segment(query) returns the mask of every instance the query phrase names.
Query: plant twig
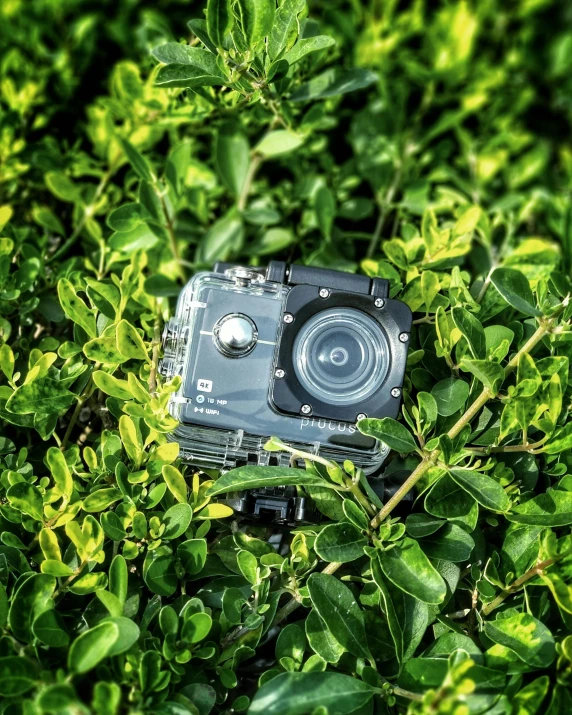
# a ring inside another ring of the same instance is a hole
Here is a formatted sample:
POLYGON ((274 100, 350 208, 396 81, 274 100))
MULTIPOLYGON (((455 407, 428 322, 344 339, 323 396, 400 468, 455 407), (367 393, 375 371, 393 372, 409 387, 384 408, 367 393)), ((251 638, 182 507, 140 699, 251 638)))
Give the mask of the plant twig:
POLYGON ((247 174, 244 181, 237 203, 237 207, 239 211, 245 211, 247 200, 250 193, 255 176, 263 161, 262 155, 254 153, 251 159, 247 174))
POLYGON ((92 371, 92 375, 78 398, 78 401, 72 414, 62 441, 60 447, 61 451, 64 451, 70 438, 71 434, 76 423, 82 408, 87 401, 91 396, 96 388, 92 378, 94 372, 100 368, 100 362, 95 363, 92 371))
POLYGON ((552 558, 548 558, 538 563, 517 579, 499 594, 495 599, 484 606, 482 610, 482 615, 487 615, 500 606, 505 599, 524 586, 528 581, 537 576, 542 574, 544 570, 556 563, 556 559, 552 558))
POLYGON ((78 239, 88 219, 93 215, 93 211, 97 202, 106 188, 115 171, 115 167, 111 165, 108 171, 102 177, 96 189, 93 199, 88 205, 83 207, 83 213, 81 218, 76 227, 68 239, 48 258, 46 262, 50 263, 64 255, 75 243, 78 239))
POLYGON ((159 312, 157 312, 155 317, 153 338, 152 345, 152 362, 148 381, 149 391, 152 396, 156 393, 157 385, 157 376, 159 355, 159 351, 161 343, 161 318, 159 312))

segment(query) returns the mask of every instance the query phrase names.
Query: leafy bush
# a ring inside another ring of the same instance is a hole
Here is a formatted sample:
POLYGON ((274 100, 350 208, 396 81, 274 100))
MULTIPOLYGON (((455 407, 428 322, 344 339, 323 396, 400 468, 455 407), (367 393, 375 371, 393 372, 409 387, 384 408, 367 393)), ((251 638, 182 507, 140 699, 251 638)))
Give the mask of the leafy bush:
POLYGON ((403 713, 522 715, 567 713, 572 709, 572 393, 569 383, 572 245, 572 104, 570 7, 552 0, 404 3, 284 0, 209 0, 205 15, 202 3, 67 0, 5 0, 0 7, 5 49, 0 66, 0 225, 0 690, 2 714, 151 713, 170 715, 246 712, 269 715, 403 713), (161 329, 185 280, 217 259, 263 264, 270 256, 383 277, 414 312, 415 322, 400 421, 365 419, 358 427, 390 445, 384 503, 349 461, 339 466, 305 454, 305 469, 243 468, 221 477, 180 463, 166 404, 176 384, 157 377, 161 329), (216 495, 278 479, 313 497, 324 519, 284 535, 278 551, 268 541, 271 529, 239 523, 216 495))

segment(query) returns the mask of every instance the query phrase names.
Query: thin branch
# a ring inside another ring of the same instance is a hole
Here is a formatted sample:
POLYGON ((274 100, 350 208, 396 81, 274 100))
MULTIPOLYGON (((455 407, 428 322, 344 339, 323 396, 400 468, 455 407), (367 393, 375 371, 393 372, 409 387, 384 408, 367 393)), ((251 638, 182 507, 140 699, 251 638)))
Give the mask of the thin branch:
POLYGON ((94 366, 89 380, 85 386, 82 392, 78 397, 78 401, 72 414, 62 441, 60 447, 61 451, 63 452, 67 445, 74 427, 80 414, 82 408, 93 393, 96 387, 92 380, 93 372, 99 369, 101 363, 95 362, 94 366))
POLYGON ((380 210, 374 231, 372 235, 366 255, 367 258, 372 258, 377 249, 386 220, 395 194, 400 184, 403 171, 403 162, 401 162, 395 174, 394 180, 380 204, 380 210))
POLYGON ((487 615, 500 606, 505 599, 524 586, 531 579, 542 574, 544 570, 556 563, 557 559, 549 558, 538 563, 506 588, 492 601, 483 607, 482 614, 487 615))
POLYGON ((155 317, 153 341, 152 342, 152 362, 149 377, 148 385, 150 394, 154 396, 157 389, 157 376, 159 355, 159 351, 161 343, 161 318, 158 311, 155 317))
POLYGON ((253 181, 257 172, 263 161, 262 155, 255 153, 252 157, 247 174, 244 181, 237 203, 238 210, 242 212, 246 208, 247 200, 251 190, 253 181))
POLYGON ((88 218, 92 216, 97 202, 106 188, 115 171, 115 167, 111 165, 108 170, 102 177, 96 189, 93 199, 87 206, 83 207, 83 213, 81 218, 76 227, 69 238, 47 259, 47 263, 50 263, 63 255, 75 244, 84 228, 88 218))

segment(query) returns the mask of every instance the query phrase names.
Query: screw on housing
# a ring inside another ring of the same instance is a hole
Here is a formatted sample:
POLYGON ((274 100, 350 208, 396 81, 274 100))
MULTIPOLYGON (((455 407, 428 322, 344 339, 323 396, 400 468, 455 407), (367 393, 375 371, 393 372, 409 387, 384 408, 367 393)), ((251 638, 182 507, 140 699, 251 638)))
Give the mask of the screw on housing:
POLYGON ((403 343, 404 343, 408 342, 409 338, 409 334, 404 332, 399 335, 399 340, 403 343))
POLYGON ((274 373, 275 377, 280 379, 284 377, 285 376, 285 372, 283 369, 279 368, 277 368, 274 373))
POLYGON ((356 418, 356 422, 357 421, 368 418, 366 417, 368 416, 364 413, 359 413, 356 418))
POLYGON ((283 317, 283 321, 288 324, 292 323, 294 319, 294 316, 290 313, 285 313, 283 317))
POLYGON ((311 414, 312 410, 312 408, 309 404, 305 404, 301 406, 300 411, 302 414, 307 415, 311 414))
POLYGON ((395 398, 396 398, 400 397, 401 393, 401 392, 400 388, 394 387, 391 391, 391 395, 395 398))
POLYGON ((319 291, 319 296, 324 299, 329 297, 330 293, 330 291, 326 288, 321 288, 319 291))
POLYGON ((374 305, 378 308, 383 308, 385 304, 385 300, 382 298, 377 298, 376 300, 375 298, 374 305))

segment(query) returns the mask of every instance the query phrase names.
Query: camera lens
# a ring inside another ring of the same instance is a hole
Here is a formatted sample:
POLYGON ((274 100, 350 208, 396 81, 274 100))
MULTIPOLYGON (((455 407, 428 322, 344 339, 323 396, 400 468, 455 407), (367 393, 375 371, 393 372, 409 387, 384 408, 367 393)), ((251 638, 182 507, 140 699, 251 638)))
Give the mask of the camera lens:
POLYGON ((368 398, 382 385, 389 367, 389 348, 384 332, 377 322, 367 314, 352 308, 334 308, 319 312, 303 325, 294 342, 294 369, 301 384, 308 393, 323 402, 336 405, 346 405, 360 402, 368 398))

